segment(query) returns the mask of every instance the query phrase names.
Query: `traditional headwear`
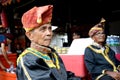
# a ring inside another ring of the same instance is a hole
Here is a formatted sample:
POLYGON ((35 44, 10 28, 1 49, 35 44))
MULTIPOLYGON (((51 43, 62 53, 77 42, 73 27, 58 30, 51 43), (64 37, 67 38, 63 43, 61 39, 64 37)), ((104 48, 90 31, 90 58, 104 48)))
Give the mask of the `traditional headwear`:
POLYGON ((106 19, 102 18, 101 21, 90 29, 88 34, 89 34, 90 37, 92 37, 99 31, 100 31, 104 30, 104 26, 105 20, 106 19))
POLYGON ((36 6, 31 9, 25 13, 23 14, 22 19, 23 28, 24 28, 26 32, 28 32, 33 29, 38 27, 44 24, 49 23, 51 22, 52 16, 53 5, 45 5, 47 6, 37 7, 36 6))

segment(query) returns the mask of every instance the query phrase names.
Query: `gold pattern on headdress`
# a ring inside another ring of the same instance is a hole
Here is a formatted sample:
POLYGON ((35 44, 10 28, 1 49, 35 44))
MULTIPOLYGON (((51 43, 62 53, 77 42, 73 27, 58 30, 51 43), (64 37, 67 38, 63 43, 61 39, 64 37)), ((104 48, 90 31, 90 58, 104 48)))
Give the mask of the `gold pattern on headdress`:
POLYGON ((102 17, 100 23, 103 22, 107 21, 103 18, 102 17))
POLYGON ((37 19, 37 23, 39 24, 42 23, 42 19, 37 19))

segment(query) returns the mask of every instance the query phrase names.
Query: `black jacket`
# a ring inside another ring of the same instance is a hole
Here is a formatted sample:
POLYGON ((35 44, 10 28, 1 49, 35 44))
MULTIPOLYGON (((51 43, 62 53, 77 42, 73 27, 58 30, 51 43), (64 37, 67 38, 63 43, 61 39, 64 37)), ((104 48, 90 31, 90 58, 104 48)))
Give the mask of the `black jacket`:
POLYGON ((72 75, 70 71, 68 76, 68 72, 66 70, 62 60, 61 59, 58 55, 54 50, 50 54, 49 56, 37 51, 35 51, 30 48, 26 50, 28 51, 26 52, 25 50, 23 54, 22 52, 23 55, 25 52, 25 56, 24 54, 21 58, 19 58, 17 66, 17 79, 20 80, 80 80, 80 78, 75 77, 73 73, 72 72, 72 75), (51 62, 52 59, 52 63, 51 62), (50 65, 52 64, 52 66, 50 65), (41 55, 38 55, 39 54, 41 55))

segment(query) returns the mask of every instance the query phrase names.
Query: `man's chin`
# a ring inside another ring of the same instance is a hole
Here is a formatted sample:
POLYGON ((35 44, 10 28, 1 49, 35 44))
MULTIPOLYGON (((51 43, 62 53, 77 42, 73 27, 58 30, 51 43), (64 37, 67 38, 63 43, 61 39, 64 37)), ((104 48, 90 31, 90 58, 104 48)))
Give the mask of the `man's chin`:
POLYGON ((51 43, 48 43, 44 44, 44 46, 49 46, 50 44, 51 43))

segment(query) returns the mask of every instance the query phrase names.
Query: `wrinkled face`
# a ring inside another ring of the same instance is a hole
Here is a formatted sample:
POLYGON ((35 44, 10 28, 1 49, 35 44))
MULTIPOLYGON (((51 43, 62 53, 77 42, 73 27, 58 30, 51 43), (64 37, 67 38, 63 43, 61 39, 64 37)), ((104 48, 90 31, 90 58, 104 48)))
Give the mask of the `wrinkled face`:
POLYGON ((105 34, 103 30, 102 31, 98 31, 92 38, 96 43, 103 43, 105 40, 105 34))
POLYGON ((40 45, 49 46, 50 43, 52 38, 53 32, 52 34, 51 24, 45 24, 41 26, 37 28, 36 28, 33 30, 27 33, 26 32, 27 37, 32 41, 30 42, 34 42, 40 45))

